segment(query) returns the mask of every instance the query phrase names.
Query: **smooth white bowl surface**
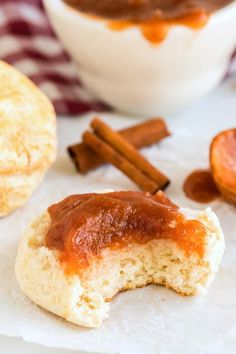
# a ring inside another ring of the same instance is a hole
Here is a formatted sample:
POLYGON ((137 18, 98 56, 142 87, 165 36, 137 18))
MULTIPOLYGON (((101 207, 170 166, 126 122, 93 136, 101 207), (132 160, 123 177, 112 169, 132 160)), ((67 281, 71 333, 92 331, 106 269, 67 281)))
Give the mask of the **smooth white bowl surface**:
POLYGON ((137 115, 144 116, 173 114, 187 106, 197 99, 213 90, 219 83, 225 75, 232 53, 236 46, 236 1, 212 15, 207 25, 197 31, 184 26, 175 26, 171 28, 165 40, 155 45, 145 39, 139 29, 135 27, 120 31, 114 31, 109 29, 105 20, 96 20, 77 11, 64 4, 62 0, 43 0, 55 31, 61 39, 65 47, 76 63, 78 70, 78 75, 90 92, 95 96, 118 110, 137 115))

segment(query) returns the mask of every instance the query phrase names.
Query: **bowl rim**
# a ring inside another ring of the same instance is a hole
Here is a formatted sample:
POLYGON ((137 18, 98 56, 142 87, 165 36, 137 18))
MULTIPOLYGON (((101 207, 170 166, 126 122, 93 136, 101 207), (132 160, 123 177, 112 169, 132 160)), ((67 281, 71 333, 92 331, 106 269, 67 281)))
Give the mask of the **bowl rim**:
MULTIPOLYGON (((109 21, 109 19, 101 17, 96 18, 91 16, 90 15, 83 12, 75 9, 71 6, 67 4, 62 0, 43 0, 43 2, 48 4, 51 5, 55 3, 56 4, 57 4, 68 13, 72 15, 73 16, 77 16, 85 18, 90 22, 95 22, 103 23, 107 21, 109 21)), ((210 15, 210 18, 216 18, 220 17, 224 14, 228 14, 235 6, 235 12, 236 10, 236 0, 232 0, 232 2, 216 11, 210 15)), ((182 26, 177 24, 177 25, 172 26, 175 27, 182 26)))
MULTIPOLYGON (((91 16, 85 13, 75 9, 71 6, 67 4, 62 0, 42 0, 44 4, 45 8, 49 15, 50 22, 56 22, 56 15, 54 21, 54 14, 63 14, 63 21, 68 24, 68 26, 73 28, 73 23, 77 22, 86 27, 95 30, 118 33, 124 35, 124 32, 129 35, 129 41, 131 36, 136 36, 138 32, 140 35, 140 29, 135 24, 129 27, 124 31, 112 31, 107 24, 109 20, 106 19, 106 18, 91 16)), ((178 37, 181 32, 181 35, 189 33, 197 32, 201 32, 213 26, 225 26, 228 20, 234 18, 236 23, 236 0, 232 0, 232 2, 210 15, 209 19, 205 25, 198 29, 194 29, 186 25, 182 24, 177 24, 171 25, 171 28, 169 29, 169 33, 174 33, 178 32, 178 37)), ((169 35, 162 43, 165 43, 169 35)), ((143 35, 142 38, 147 42, 143 35)), ((138 35, 138 41, 141 37, 138 35)))

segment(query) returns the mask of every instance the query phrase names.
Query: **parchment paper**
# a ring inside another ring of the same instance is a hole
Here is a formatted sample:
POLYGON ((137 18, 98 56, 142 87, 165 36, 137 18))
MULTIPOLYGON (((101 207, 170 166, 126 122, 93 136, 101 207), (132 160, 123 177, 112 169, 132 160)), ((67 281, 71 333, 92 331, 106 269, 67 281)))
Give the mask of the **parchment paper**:
MULTIPOLYGON (((112 302, 110 317, 100 329, 88 330, 71 325, 39 308, 28 300, 20 290, 16 282, 13 268, 18 242, 27 224, 52 203, 70 194, 105 189, 135 189, 134 184, 112 167, 106 166, 84 177, 77 175, 65 151, 65 146, 79 140, 80 133, 87 127, 90 117, 76 120, 59 119, 59 130, 60 142, 58 159, 41 186, 28 203, 20 210, 10 216, 0 220, 0 334, 11 336, 21 336, 27 341, 35 342, 50 346, 69 348, 99 353, 149 354, 184 353, 236 353, 236 209, 219 200, 210 205, 220 218, 226 239, 226 251, 220 271, 207 296, 199 297, 183 297, 162 287, 152 286, 118 295, 112 302)), ((185 198, 181 188, 184 178, 192 169, 208 166, 208 147, 211 137, 222 128, 232 126, 235 121, 236 113, 230 115, 236 108, 230 86, 228 84, 215 95, 180 117, 170 119, 169 123, 174 135, 154 147, 143 150, 144 154, 156 165, 169 175, 172 181, 167 193, 175 202, 184 207, 204 208, 204 206, 193 202, 185 198), (228 113, 228 120, 223 117, 228 113), (228 102, 227 108, 224 100, 228 102)), ((136 120, 107 116, 107 121, 117 128, 136 123, 136 120)))

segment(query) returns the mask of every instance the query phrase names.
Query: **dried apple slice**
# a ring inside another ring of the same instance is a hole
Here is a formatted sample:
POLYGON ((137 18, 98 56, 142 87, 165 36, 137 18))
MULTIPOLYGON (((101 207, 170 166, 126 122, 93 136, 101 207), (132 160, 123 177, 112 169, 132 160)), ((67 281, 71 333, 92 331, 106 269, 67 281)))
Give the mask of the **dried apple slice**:
POLYGON ((235 205, 236 205, 236 129, 229 129, 218 134, 213 140, 211 144, 210 151, 210 160, 211 168, 214 180, 218 188, 226 200, 235 205))

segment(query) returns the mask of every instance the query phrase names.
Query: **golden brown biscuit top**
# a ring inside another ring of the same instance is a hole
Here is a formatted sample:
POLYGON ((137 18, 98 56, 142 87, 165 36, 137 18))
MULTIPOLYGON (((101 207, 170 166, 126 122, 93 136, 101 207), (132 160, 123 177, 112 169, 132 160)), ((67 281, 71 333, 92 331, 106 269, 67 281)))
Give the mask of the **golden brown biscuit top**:
POLYGON ((51 249, 56 249, 60 251, 60 258, 62 262, 66 264, 66 268, 69 273, 76 273, 85 268, 90 264, 90 260, 95 257, 98 259, 102 256, 102 251, 107 248, 114 250, 121 249, 132 244, 145 244, 152 240, 163 239, 174 240, 181 249, 189 256, 195 251, 201 257, 204 252, 204 241, 206 234, 205 226, 199 221, 195 220, 187 220, 177 207, 167 199, 163 193, 152 195, 145 193, 126 191, 128 192, 115 192, 103 194, 95 194, 73 195, 63 200, 63 201, 48 208, 49 213, 51 217, 51 225, 46 236, 46 246, 51 249))
POLYGON ((54 110, 51 104, 44 94, 27 78, 12 67, 0 60, 0 159, 0 174, 5 175, 17 173, 29 173, 41 168, 45 168, 54 160, 55 156, 56 133, 55 128, 56 123, 54 110))

